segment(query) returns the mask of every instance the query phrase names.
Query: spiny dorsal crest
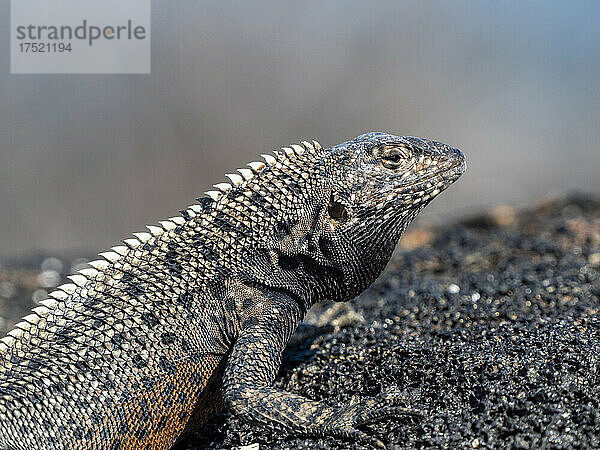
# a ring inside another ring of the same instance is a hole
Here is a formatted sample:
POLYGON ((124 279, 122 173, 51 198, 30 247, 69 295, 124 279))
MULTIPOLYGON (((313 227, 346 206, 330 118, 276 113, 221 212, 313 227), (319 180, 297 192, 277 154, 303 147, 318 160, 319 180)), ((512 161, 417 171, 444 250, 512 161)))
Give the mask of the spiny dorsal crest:
POLYGON ((258 161, 247 163, 250 169, 244 168, 237 169, 241 175, 235 174, 225 174, 230 179, 231 183, 226 182, 218 183, 212 186, 217 190, 210 190, 204 193, 213 200, 217 202, 220 198, 234 187, 243 187, 245 183, 251 180, 262 172, 267 167, 276 167, 282 164, 284 159, 293 160, 301 156, 307 151, 312 151, 319 150, 323 147, 314 139, 311 143, 307 141, 302 141, 301 144, 293 144, 288 147, 282 147, 281 151, 274 151, 275 156, 268 154, 261 155, 265 162, 258 161))
MULTIPOLYGON (((13 348, 18 351, 23 335, 51 314, 74 294, 78 288, 85 288, 88 282, 97 282, 103 279, 108 268, 113 264, 123 259, 129 251, 161 238, 188 219, 196 217, 204 210, 200 204, 193 204, 181 212, 182 216, 177 216, 158 222, 158 226, 154 225, 147 225, 148 232, 133 233, 134 237, 123 240, 124 245, 112 247, 110 251, 99 253, 100 259, 88 262, 90 268, 83 269, 67 277, 73 282, 58 286, 55 290, 49 293, 49 298, 45 299, 16 325, 4 338, 0 339, 0 354, 6 354, 13 348)), ((251 180, 260 175, 266 167, 279 167, 284 160, 293 161, 300 158, 307 152, 313 152, 323 148, 315 139, 310 142, 304 140, 299 144, 293 144, 274 152, 275 156, 268 154, 261 155, 265 162, 251 162, 247 164, 250 168, 238 168, 239 175, 234 173, 226 174, 231 183, 224 182, 215 184, 216 190, 207 191, 206 195, 214 201, 218 201, 226 193, 234 187, 242 187, 251 180)))

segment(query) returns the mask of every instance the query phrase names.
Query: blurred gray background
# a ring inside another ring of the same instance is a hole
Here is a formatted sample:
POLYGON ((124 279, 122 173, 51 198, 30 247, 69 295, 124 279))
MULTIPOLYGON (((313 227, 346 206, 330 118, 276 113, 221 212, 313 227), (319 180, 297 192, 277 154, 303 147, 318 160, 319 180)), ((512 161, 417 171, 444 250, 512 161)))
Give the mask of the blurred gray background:
POLYGON ((504 203, 520 207, 546 195, 573 191, 600 192, 599 112, 600 108, 600 4, 596 1, 435 1, 205 2, 194 0, 152 0, 152 75, 10 75, 8 40, 9 2, 2 0, 0 7, 0 65, 0 257, 21 255, 31 251, 105 248, 154 221, 173 215, 216 182, 222 181, 222 174, 251 160, 258 154, 308 137, 330 146, 367 131, 377 130, 435 138, 460 148, 467 154, 469 167, 463 179, 426 209, 422 221, 440 221, 504 203))

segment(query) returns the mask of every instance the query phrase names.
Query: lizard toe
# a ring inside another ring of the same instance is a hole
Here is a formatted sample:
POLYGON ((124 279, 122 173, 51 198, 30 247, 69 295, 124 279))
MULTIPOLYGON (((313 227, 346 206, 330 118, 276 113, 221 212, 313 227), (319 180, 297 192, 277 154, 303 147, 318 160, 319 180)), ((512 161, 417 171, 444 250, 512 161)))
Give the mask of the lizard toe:
POLYGON ((402 405, 409 398, 407 394, 394 390, 381 393, 375 397, 369 398, 360 403, 354 421, 354 425, 361 425, 373 423, 383 419, 400 416, 412 416, 419 417, 423 416, 423 412, 416 409, 407 407, 402 405))
POLYGON ((421 412, 417 410, 398 405, 407 398, 395 392, 386 392, 375 397, 367 398, 354 398, 349 405, 337 409, 328 419, 323 428, 323 434, 352 440, 360 443, 372 448, 385 448, 385 444, 380 440, 356 428, 358 427, 373 423, 386 418, 402 416, 422 416, 421 412))

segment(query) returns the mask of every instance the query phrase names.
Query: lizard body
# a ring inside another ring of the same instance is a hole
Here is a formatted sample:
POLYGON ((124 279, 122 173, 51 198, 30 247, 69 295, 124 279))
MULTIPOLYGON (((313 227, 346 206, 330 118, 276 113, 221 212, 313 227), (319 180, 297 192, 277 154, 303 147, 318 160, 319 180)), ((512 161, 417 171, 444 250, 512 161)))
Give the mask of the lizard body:
POLYGON ((107 252, 87 268, 70 277, 73 282, 59 287, 0 341, 0 448, 21 449, 54 448, 169 448, 225 405, 248 422, 292 433, 335 436, 382 444, 355 428, 362 423, 405 412, 388 394, 345 407, 333 407, 272 388, 284 347, 308 308, 319 301, 348 301, 368 287, 385 267, 402 232, 426 204, 461 175, 465 167, 463 153, 446 145, 428 140, 369 132, 337 146, 324 149, 315 141, 286 147, 228 176, 232 183, 221 183, 176 217, 164 221, 107 252))

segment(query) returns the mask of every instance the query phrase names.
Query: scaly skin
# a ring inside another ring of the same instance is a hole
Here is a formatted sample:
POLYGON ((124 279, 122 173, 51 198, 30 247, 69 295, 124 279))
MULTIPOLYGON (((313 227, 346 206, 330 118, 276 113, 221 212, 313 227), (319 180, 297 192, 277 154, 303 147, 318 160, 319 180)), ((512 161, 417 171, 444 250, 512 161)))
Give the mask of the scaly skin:
POLYGON ((271 388, 285 345, 310 306, 324 300, 348 301, 368 287, 382 271, 404 229, 426 204, 461 175, 465 167, 464 155, 454 148, 428 140, 369 132, 343 144, 325 149, 313 141, 280 150, 234 175, 228 175, 234 185, 222 183, 176 217, 167 220, 106 253, 88 269, 72 276, 73 283, 59 287, 0 342, 0 447, 20 449, 69 448, 168 448, 225 405, 252 424, 297 434, 334 436, 382 446, 379 441, 358 430, 357 426, 393 415, 412 413, 399 405, 401 398, 391 393, 346 406, 334 407, 271 388))

